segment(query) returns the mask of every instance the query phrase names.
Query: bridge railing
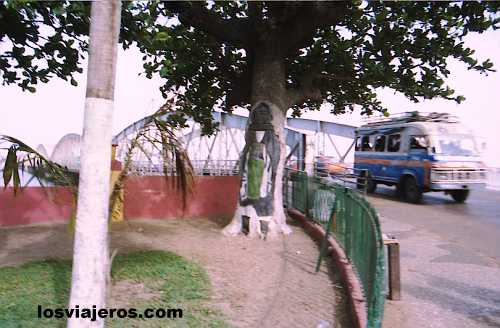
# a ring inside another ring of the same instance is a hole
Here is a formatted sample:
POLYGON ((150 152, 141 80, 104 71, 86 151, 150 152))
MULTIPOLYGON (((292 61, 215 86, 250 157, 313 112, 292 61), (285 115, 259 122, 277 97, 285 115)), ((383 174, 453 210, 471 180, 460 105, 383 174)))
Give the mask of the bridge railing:
POLYGON ((326 232, 329 225, 335 238, 342 247, 350 261, 351 261, 361 283, 366 300, 368 319, 367 317, 368 327, 381 327, 385 297, 384 292, 385 266, 384 247, 377 213, 360 192, 328 179, 316 177, 308 177, 305 172, 288 169, 284 179, 284 201, 287 207, 296 209, 312 220, 322 225, 326 232))
MULTIPOLYGON (((239 161, 235 160, 191 160, 191 162, 195 175, 222 176, 233 176, 239 174, 239 161)), ((137 175, 141 176, 146 175, 164 175, 162 164, 157 163, 153 163, 149 161, 135 161, 131 164, 128 175, 137 175)), ((167 171, 167 175, 176 175, 175 166, 169 165, 167 171)))

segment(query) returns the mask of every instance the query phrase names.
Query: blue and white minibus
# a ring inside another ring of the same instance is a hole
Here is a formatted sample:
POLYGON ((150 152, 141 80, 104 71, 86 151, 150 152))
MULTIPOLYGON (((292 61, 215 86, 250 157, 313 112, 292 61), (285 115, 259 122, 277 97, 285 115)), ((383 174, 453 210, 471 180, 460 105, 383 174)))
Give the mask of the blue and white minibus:
POLYGON ((358 180, 358 188, 366 183, 367 192, 374 192, 378 183, 396 187, 398 194, 409 202, 418 203, 422 200, 422 192, 437 191, 443 191, 448 194, 457 202, 464 202, 467 198, 471 189, 476 186, 485 186, 487 170, 481 161, 472 133, 461 124, 456 117, 442 113, 428 113, 408 112, 395 117, 376 120, 360 127, 356 132, 356 137, 354 167, 362 175, 358 180))

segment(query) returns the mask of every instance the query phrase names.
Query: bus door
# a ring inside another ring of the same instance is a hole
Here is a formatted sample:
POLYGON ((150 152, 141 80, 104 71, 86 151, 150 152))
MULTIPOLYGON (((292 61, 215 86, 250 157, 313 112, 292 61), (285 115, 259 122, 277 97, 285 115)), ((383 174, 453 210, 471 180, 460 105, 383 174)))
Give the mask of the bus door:
POLYGON ((372 136, 366 134, 360 135, 357 139, 355 157, 355 168, 359 170, 368 170, 369 172, 373 172, 374 166, 372 159, 373 147, 373 143, 372 136))
POLYGON ((385 152, 386 146, 386 142, 387 136, 383 134, 378 134, 374 136, 374 151, 375 163, 371 172, 372 176, 379 178, 384 179, 386 174, 384 169, 387 165, 387 157, 385 152))
POLYGON ((391 181, 395 182, 399 181, 400 177, 403 173, 405 157, 402 151, 402 135, 400 131, 396 133, 392 133, 387 136, 387 164, 382 167, 381 170, 386 178, 391 181))
POLYGON ((430 164, 428 150, 429 152, 429 142, 427 136, 419 134, 415 134, 413 135, 409 135, 408 160, 415 173, 418 186, 429 186, 430 172, 430 164))

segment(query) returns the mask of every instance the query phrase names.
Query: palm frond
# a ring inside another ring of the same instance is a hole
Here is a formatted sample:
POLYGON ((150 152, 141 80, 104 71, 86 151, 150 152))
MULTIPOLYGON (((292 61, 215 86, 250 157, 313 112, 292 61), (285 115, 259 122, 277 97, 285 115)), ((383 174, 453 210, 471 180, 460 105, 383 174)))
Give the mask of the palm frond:
MULTIPOLYGON (((159 110, 146 118, 143 126, 129 143, 123 165, 123 169, 114 185, 110 196, 109 217, 110 222, 118 203, 123 201, 124 180, 131 170, 133 155, 138 152, 143 154, 151 161, 151 156, 145 145, 150 145, 162 153, 163 157, 162 169, 166 179, 171 181, 175 189, 181 191, 184 209, 186 205, 187 195, 192 192, 194 183, 194 170, 187 153, 182 144, 176 137, 174 123, 162 119, 172 109, 173 100, 169 100, 159 110), (169 172, 173 172, 173 179, 168 179, 169 172)), ((20 173, 27 171, 37 179, 43 188, 45 180, 56 185, 69 187, 76 203, 78 186, 78 173, 71 171, 67 168, 48 159, 37 151, 20 140, 10 136, 0 135, 0 145, 6 143, 10 146, 1 149, 8 150, 3 170, 3 181, 6 188, 12 180, 14 194, 23 188, 21 184, 20 173)), ((74 221, 74 217, 70 221, 70 225, 74 221)))
POLYGON ((73 194, 76 195, 78 182, 78 174, 69 170, 65 167, 49 160, 37 151, 20 140, 14 137, 4 135, 0 135, 0 144, 9 144, 9 148, 2 148, 7 150, 7 156, 4 164, 3 173, 4 187, 7 187, 12 180, 14 195, 24 187, 21 184, 20 173, 27 171, 35 177, 39 182, 41 186, 44 186, 43 181, 48 181, 56 185, 66 186, 70 188, 73 194))
POLYGON ((147 151, 146 146, 149 145, 162 154, 162 168, 164 176, 168 181, 169 171, 174 171, 172 182, 175 189, 181 191, 184 209, 186 206, 187 195, 192 192, 194 181, 194 170, 190 161, 187 153, 182 144, 177 138, 175 133, 176 129, 173 123, 164 120, 165 115, 172 111, 173 99, 169 99, 159 110, 144 119, 144 124, 128 144, 122 170, 113 188, 110 198, 110 208, 109 217, 111 219, 117 203, 123 200, 123 191, 125 177, 130 173, 134 155, 139 153, 144 155, 151 162, 151 154, 147 151))

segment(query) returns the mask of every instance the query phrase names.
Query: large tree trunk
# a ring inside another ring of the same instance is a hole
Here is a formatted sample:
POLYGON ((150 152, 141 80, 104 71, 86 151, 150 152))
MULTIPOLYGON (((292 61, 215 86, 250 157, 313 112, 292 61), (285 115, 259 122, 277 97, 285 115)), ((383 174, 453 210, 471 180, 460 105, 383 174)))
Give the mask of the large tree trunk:
POLYGON ((247 125, 245 136, 246 144, 240 158, 240 168, 241 184, 236 212, 230 224, 224 228, 223 233, 227 235, 236 235, 242 233, 252 236, 259 236, 263 238, 281 233, 288 234, 292 231, 287 225, 283 207, 282 192, 282 181, 286 151, 284 131, 287 107, 287 94, 285 84, 285 71, 284 60, 278 56, 273 56, 272 52, 261 52, 256 56, 253 68, 252 95, 252 107, 247 125))
MULTIPOLYGON (((117 1, 97 1, 92 3, 91 15, 90 44, 83 135, 83 142, 81 150, 81 164, 73 259, 72 283, 70 297, 69 307, 74 308, 79 305, 80 311, 84 308, 105 308, 106 294, 106 283, 109 261, 108 232, 108 217, 112 128, 112 120, 117 46, 120 23, 120 11, 121 3, 117 1)), ((72 328, 91 327, 104 327, 104 319, 96 318, 95 322, 87 318, 73 318, 68 318, 68 327, 72 328)))

